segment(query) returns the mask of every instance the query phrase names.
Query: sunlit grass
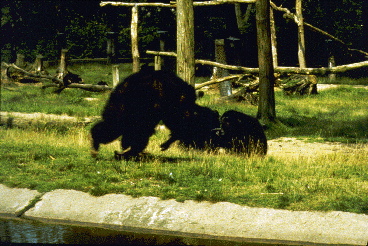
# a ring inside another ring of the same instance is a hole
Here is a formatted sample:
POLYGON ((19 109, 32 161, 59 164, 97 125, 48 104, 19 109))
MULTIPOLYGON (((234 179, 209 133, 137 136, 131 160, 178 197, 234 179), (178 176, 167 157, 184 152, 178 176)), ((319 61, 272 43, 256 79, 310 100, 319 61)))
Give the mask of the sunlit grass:
POLYGON ((13 187, 26 187, 44 192, 59 188, 80 190, 96 195, 111 193, 120 193, 136 196, 153 196, 180 201, 191 199, 200 201, 205 200, 214 202, 227 201, 245 205, 300 210, 338 210, 362 213, 368 213, 368 174, 368 149, 362 145, 347 154, 339 152, 327 154, 318 151, 309 155, 298 153, 287 155, 271 151, 265 159, 255 157, 247 158, 238 155, 209 153, 194 150, 186 151, 176 145, 162 153, 158 147, 168 136, 168 131, 160 131, 152 137, 146 151, 150 154, 140 162, 128 161, 114 161, 113 151, 119 149, 119 141, 102 146, 99 159, 93 160, 89 155, 88 132, 84 129, 76 128, 69 131, 66 135, 50 131, 31 131, 16 129, 0 130, 1 141, 0 182, 13 187))
MULTIPOLYGON (((159 147, 170 135, 167 129, 157 131, 151 138, 146 151, 149 154, 140 161, 114 161, 113 152, 120 149, 119 140, 107 145, 102 145, 98 160, 91 158, 88 135, 91 125, 77 126, 67 123, 50 124, 33 122, 33 124, 8 129, 4 126, 0 126, 0 183, 13 187, 24 187, 44 192, 56 189, 76 189, 95 195, 101 195, 109 193, 120 193, 135 196, 156 196, 164 199, 209 201, 213 202, 225 201, 252 206, 278 208, 296 210, 337 210, 368 214, 368 99, 368 89, 341 86, 335 89, 320 91, 318 95, 306 96, 284 96, 280 90, 276 92, 276 111, 279 122, 266 129, 267 140, 275 140, 270 145, 266 158, 249 157, 227 153, 223 154, 192 150, 187 151, 174 143, 167 151, 162 152, 159 147), (327 144, 326 141, 331 141, 329 148, 319 148, 318 144, 327 144)), ((26 85, 2 89, 1 102, 2 111, 15 112, 65 114, 78 117, 99 116, 109 93, 95 93, 74 89, 66 89, 59 95, 52 93, 52 89, 41 90, 40 86, 26 85), (84 98, 97 98, 91 102, 84 98)), ((256 117, 257 107, 243 103, 218 102, 218 94, 207 93, 198 103, 216 110, 221 114, 230 109, 237 110, 256 117)), ((89 81, 104 80, 111 81, 110 67, 83 65, 70 68, 89 81)))

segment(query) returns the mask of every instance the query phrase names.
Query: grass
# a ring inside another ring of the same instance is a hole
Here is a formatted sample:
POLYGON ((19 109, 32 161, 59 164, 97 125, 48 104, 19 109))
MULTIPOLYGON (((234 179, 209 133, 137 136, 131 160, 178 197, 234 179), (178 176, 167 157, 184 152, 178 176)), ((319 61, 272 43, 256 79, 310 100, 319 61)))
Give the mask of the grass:
MULTIPOLYGON (((368 124, 368 90, 344 86, 338 89, 322 91, 317 96, 285 96, 280 92, 276 92, 276 109, 279 122, 266 131, 269 140, 281 137, 291 137, 303 140, 307 143, 331 141, 354 144, 348 152, 338 151, 325 153, 322 149, 309 154, 301 153, 289 154, 272 151, 263 159, 254 157, 246 158, 242 155, 209 153, 194 150, 186 151, 175 145, 165 152, 159 151, 159 145, 167 139, 169 134, 168 130, 157 131, 151 138, 146 150, 149 154, 138 162, 113 160, 113 151, 120 149, 118 141, 101 147, 99 160, 90 158, 88 136, 90 125, 85 127, 69 125, 65 122, 53 127, 32 125, 25 127, 8 129, 0 126, 0 183, 13 187, 23 187, 45 192, 57 189, 72 189, 84 191, 97 196, 112 193, 121 193, 134 196, 155 196, 164 199, 174 199, 181 202, 189 199, 214 202, 225 201, 252 206, 298 210, 321 211, 335 210, 368 214, 368 124)), ((43 93, 39 87, 29 86, 2 88, 2 111, 39 112, 59 114, 64 113, 79 117, 99 115, 108 94, 97 94, 69 88, 56 96, 48 89, 43 93), (95 97, 96 101, 84 101, 84 97, 95 97)), ((256 107, 240 103, 218 103, 215 95, 206 94, 198 103, 218 110, 221 114, 230 109, 236 109, 254 116, 257 111, 256 107)), ((93 70, 89 76, 94 77, 93 70)))

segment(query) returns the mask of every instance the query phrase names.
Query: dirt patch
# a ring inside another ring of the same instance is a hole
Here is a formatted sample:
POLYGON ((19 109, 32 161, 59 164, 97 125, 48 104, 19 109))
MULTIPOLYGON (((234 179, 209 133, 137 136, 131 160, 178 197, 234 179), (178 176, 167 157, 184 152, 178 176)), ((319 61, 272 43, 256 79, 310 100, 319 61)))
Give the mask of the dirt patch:
MULTIPOLYGON (((368 153, 368 144, 348 144, 336 142, 326 142, 321 139, 320 143, 317 138, 314 142, 312 142, 306 138, 299 139, 295 138, 282 137, 276 139, 268 140, 268 151, 267 155, 274 156, 304 157, 308 157, 336 153, 354 153, 358 151, 363 151, 368 153)), ((14 112, 0 112, 0 118, 3 124, 7 124, 9 118, 11 118, 12 125, 27 125, 39 122, 69 122, 73 124, 89 124, 98 120, 100 117, 94 117, 79 119, 78 118, 65 115, 58 115, 38 113, 29 113, 31 114, 14 112)), ((164 125, 160 125, 156 127, 156 131, 161 131, 168 130, 164 125)))
POLYGON ((302 139, 282 137, 268 141, 268 155, 275 156, 286 156, 295 157, 302 156, 306 157, 322 155, 330 154, 339 152, 340 153, 354 153, 358 151, 364 151, 368 153, 368 144, 348 144, 337 142, 308 142, 308 139, 302 139))

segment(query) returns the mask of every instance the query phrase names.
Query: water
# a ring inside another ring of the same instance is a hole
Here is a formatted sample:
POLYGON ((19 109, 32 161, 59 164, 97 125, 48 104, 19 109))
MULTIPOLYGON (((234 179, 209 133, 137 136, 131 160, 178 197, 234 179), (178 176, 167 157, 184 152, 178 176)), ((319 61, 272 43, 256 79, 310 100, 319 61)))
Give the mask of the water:
POLYGON ((151 235, 140 233, 131 233, 99 228, 72 226, 57 224, 49 224, 20 219, 4 219, 0 218, 0 243, 31 243, 54 244, 109 244, 132 245, 189 245, 184 243, 179 238, 163 236, 161 235, 151 235))
POLYGON ((259 241, 250 239, 248 242, 237 242, 221 240, 214 238, 207 238, 197 235, 194 237, 180 237, 172 235, 153 234, 152 231, 140 231, 136 229, 131 232, 92 227, 74 226, 59 224, 54 224, 44 223, 22 219, 8 218, 0 218, 0 244, 16 243, 21 244, 27 243, 48 244, 103 244, 114 245, 114 244, 131 246, 129 245, 163 245, 167 246, 196 245, 239 246, 261 246, 265 245, 269 246, 280 245, 300 245, 279 241, 265 240, 259 241))

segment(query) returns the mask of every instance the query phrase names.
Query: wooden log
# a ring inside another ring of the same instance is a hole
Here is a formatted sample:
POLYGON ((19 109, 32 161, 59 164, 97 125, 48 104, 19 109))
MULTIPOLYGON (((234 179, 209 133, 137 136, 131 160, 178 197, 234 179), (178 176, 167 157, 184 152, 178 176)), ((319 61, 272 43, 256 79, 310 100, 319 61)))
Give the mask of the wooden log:
MULTIPOLYGON (((309 74, 320 75, 325 75, 331 73, 342 73, 351 70, 366 67, 368 67, 368 61, 364 61, 362 62, 354 63, 350 64, 342 65, 331 68, 321 67, 323 68, 303 68, 303 69, 295 67, 282 67, 279 66, 273 69, 277 73, 293 73, 309 75, 309 74)), ((242 71, 246 73, 255 74, 259 74, 259 68, 250 68, 238 66, 228 65, 206 60, 196 59, 195 62, 196 64, 209 65, 236 71, 242 71)), ((146 51, 147 54, 158 55, 177 57, 174 52, 166 52, 150 51, 146 51)))
POLYGON ((238 75, 232 75, 220 78, 215 78, 209 81, 201 83, 202 84, 196 84, 195 87, 196 90, 200 89, 206 86, 208 86, 214 84, 221 83, 225 81, 237 79, 239 80, 245 76, 245 75, 240 74, 238 75))
POLYGON ((296 74, 291 76, 287 79, 283 81, 284 85, 282 86, 284 94, 287 95, 308 95, 317 94, 317 80, 315 75, 300 75, 296 74))
POLYGON ((29 128, 32 124, 42 128, 46 127, 50 127, 54 126, 61 125, 65 126, 65 123, 72 126, 84 126, 95 122, 101 118, 99 116, 93 117, 87 117, 82 119, 70 116, 65 115, 61 115, 38 113, 30 113, 8 112, 0 112, 0 118, 1 120, 0 125, 4 125, 7 128, 19 127, 20 128, 29 128))
POLYGON ((226 97, 221 97, 220 100, 223 101, 228 101, 245 102, 253 105, 257 105, 259 101, 259 97, 258 93, 259 89, 259 81, 257 77, 256 81, 248 85, 241 89, 237 92, 233 94, 226 97))
POLYGON ((4 62, 3 61, 2 66, 6 67, 7 71, 7 76, 11 79, 15 79, 10 77, 12 76, 9 71, 10 69, 11 68, 18 72, 19 73, 26 75, 33 78, 49 79, 55 83, 62 83, 62 80, 53 76, 52 76, 45 74, 35 74, 27 71, 19 67, 14 64, 8 64, 4 62))
MULTIPOLYGON (((113 88, 103 85, 84 84, 83 84, 71 83, 65 88, 75 88, 82 89, 87 91, 96 92, 100 92, 111 91, 113 88)), ((43 89, 48 88, 54 87, 59 88, 60 86, 56 84, 47 84, 49 85, 45 85, 42 87, 43 89)))
MULTIPOLYGON (((41 78, 50 80, 54 82, 54 83, 48 85, 44 85, 43 88, 53 87, 57 87, 60 88, 60 84, 63 84, 63 80, 60 79, 54 76, 47 75, 43 74, 34 74, 24 70, 20 68, 13 64, 8 64, 4 62, 3 61, 2 65, 7 68, 11 67, 17 70, 22 73, 35 78, 41 78)), ((107 86, 102 85, 82 84, 78 84, 72 83, 67 86, 70 88, 78 88, 90 91, 98 92, 102 92, 112 90, 112 88, 107 86)))
MULTIPOLYGON (((176 2, 170 2, 169 4, 163 3, 127 3, 123 2, 107 1, 102 1, 100 4, 101 8, 107 5, 132 7, 135 6, 143 7, 141 6, 150 7, 171 7, 169 8, 177 7, 176 2)), ((226 4, 241 3, 254 3, 257 1, 255 0, 216 0, 218 1, 214 1, 194 2, 193 5, 196 6, 209 6, 226 4)))

